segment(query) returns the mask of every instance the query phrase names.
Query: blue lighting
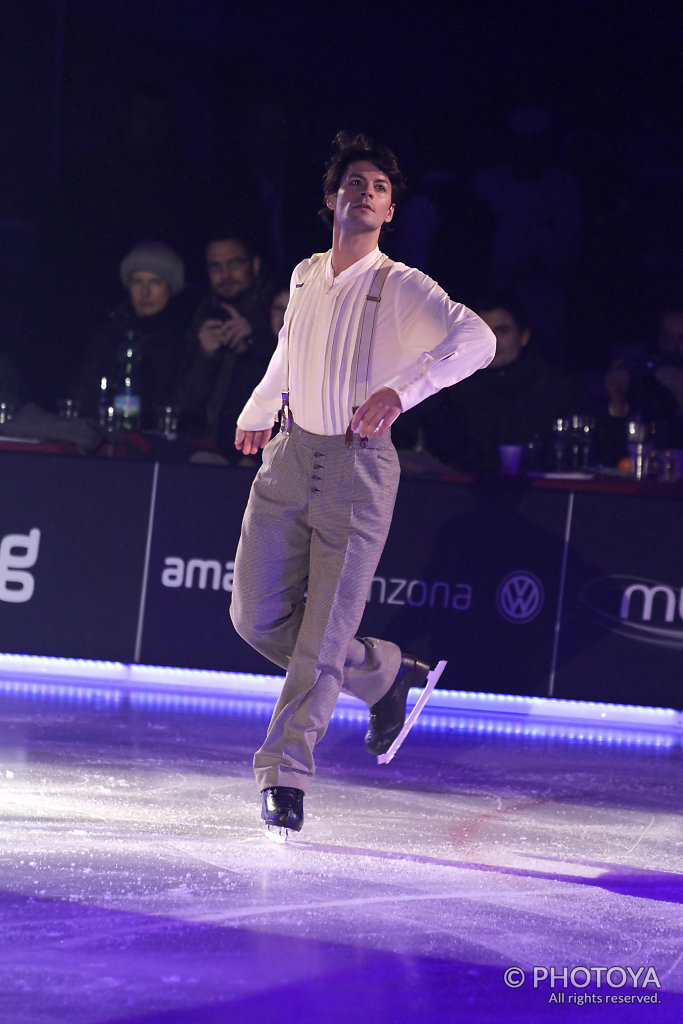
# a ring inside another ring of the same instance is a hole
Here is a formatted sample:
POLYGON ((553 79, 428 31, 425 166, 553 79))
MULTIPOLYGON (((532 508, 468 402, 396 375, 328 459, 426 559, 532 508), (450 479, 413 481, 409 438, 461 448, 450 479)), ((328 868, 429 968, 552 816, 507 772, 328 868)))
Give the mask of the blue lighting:
MULTIPOLYGON (((116 708, 120 705, 158 711, 176 711, 268 719, 280 690, 282 677, 34 656, 0 654, 0 695, 40 701, 116 708)), ((666 750, 682 744, 683 715, 677 710, 561 699, 436 689, 415 728, 446 734, 451 733, 529 739, 560 740, 572 743, 590 743, 623 747, 645 746, 666 750)), ((350 696, 341 695, 332 720, 338 723, 366 723, 368 711, 350 696)), ((419 690, 410 690, 409 706, 417 700, 419 690)))

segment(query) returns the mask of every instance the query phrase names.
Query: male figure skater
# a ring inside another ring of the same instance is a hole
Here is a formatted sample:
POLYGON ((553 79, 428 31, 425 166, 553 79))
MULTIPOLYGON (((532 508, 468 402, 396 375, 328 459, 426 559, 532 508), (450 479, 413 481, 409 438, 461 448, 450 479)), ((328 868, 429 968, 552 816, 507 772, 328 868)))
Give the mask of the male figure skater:
POLYGON ((324 735, 341 689, 356 696, 372 710, 365 746, 373 754, 385 753, 404 725, 408 687, 424 684, 430 667, 402 651, 396 644, 373 638, 356 639, 369 588, 388 534, 399 478, 399 462, 389 434, 396 417, 428 396, 486 366, 494 356, 495 338, 484 322, 419 271, 387 260, 377 247, 382 227, 391 221, 405 185, 394 153, 366 137, 339 134, 324 179, 324 212, 332 222, 332 249, 303 261, 294 270, 285 322, 269 367, 238 418, 235 444, 246 456, 264 448, 263 463, 251 489, 236 558, 231 614, 236 630, 246 641, 287 673, 264 743, 254 756, 255 777, 263 797, 262 817, 269 828, 300 830, 303 823, 303 797, 314 772, 313 747, 324 735), (282 398, 281 432, 271 440, 272 425, 282 398))

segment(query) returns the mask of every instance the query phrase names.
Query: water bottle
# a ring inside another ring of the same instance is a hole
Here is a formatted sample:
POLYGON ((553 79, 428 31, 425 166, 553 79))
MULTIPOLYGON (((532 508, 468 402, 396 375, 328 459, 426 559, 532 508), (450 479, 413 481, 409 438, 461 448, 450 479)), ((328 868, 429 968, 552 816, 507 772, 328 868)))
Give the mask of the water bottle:
POLYGON ((120 430, 134 431, 139 429, 141 417, 141 399, 138 376, 138 365, 140 358, 139 350, 136 344, 133 331, 128 331, 126 340, 120 347, 118 352, 119 372, 113 403, 117 424, 120 430))

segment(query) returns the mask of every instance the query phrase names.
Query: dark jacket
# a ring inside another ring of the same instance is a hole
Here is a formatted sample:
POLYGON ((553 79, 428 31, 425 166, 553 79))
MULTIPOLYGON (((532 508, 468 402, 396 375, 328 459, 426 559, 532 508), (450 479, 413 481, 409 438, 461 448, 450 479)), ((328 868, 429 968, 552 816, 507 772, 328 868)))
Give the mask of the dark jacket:
POLYGON ((120 349, 128 343, 135 344, 139 357, 136 369, 142 402, 142 428, 153 428, 155 424, 155 405, 177 403, 179 382, 182 365, 187 327, 191 314, 188 295, 182 294, 173 297, 160 313, 146 317, 137 317, 128 298, 113 309, 105 323, 94 335, 79 374, 76 389, 84 415, 96 417, 101 378, 106 376, 110 392, 114 394, 121 371, 120 349))
POLYGON ((428 411, 425 438, 428 449, 442 461, 464 472, 496 472, 500 469, 499 448, 501 444, 534 443, 540 448, 538 469, 552 469, 554 465, 552 435, 553 419, 587 411, 587 399, 582 384, 568 372, 548 361, 541 350, 531 342, 515 362, 498 368, 486 368, 435 396, 436 401, 428 411))
POLYGON ((683 448, 683 417, 678 409, 676 401, 670 391, 657 381, 652 369, 663 362, 655 356, 643 360, 643 366, 632 373, 627 399, 629 411, 625 417, 611 417, 605 408, 600 425, 600 446, 603 464, 615 465, 628 454, 627 423, 633 419, 644 419, 650 426, 650 438, 657 448, 683 448))
POLYGON ((252 328, 252 334, 242 350, 220 349, 212 356, 205 355, 201 349, 198 338, 198 331, 205 320, 221 316, 220 303, 213 293, 208 293, 197 308, 187 333, 186 348, 179 390, 179 400, 182 419, 187 429, 214 436, 222 419, 229 423, 228 431, 234 438, 234 427, 237 416, 265 372, 276 345, 269 322, 270 292, 258 284, 228 303, 248 320, 252 328))

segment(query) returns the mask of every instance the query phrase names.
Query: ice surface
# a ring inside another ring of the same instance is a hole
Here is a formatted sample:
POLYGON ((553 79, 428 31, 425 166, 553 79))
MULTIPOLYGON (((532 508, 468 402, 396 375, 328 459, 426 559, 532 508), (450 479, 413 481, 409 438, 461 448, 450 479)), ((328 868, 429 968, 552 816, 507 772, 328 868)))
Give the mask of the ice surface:
POLYGON ((590 1004, 575 1008, 582 1019, 677 1021, 683 1020, 681 748, 658 749, 432 732, 416 726, 391 766, 381 766, 363 750, 363 726, 334 722, 318 749, 318 776, 305 801, 305 827, 283 846, 265 839, 250 764, 268 721, 266 711, 249 715, 140 710, 128 704, 88 707, 4 698, 0 739, 2 960, 0 970, 1 1024, 196 1024, 268 1022, 386 1024, 556 1020, 566 1010, 550 1000, 553 993, 598 995, 658 995, 659 1004, 590 1004), (532 981, 533 966, 573 967, 654 966, 662 988, 606 987, 532 981), (511 965, 528 972, 521 988, 507 988, 502 974, 511 965))

